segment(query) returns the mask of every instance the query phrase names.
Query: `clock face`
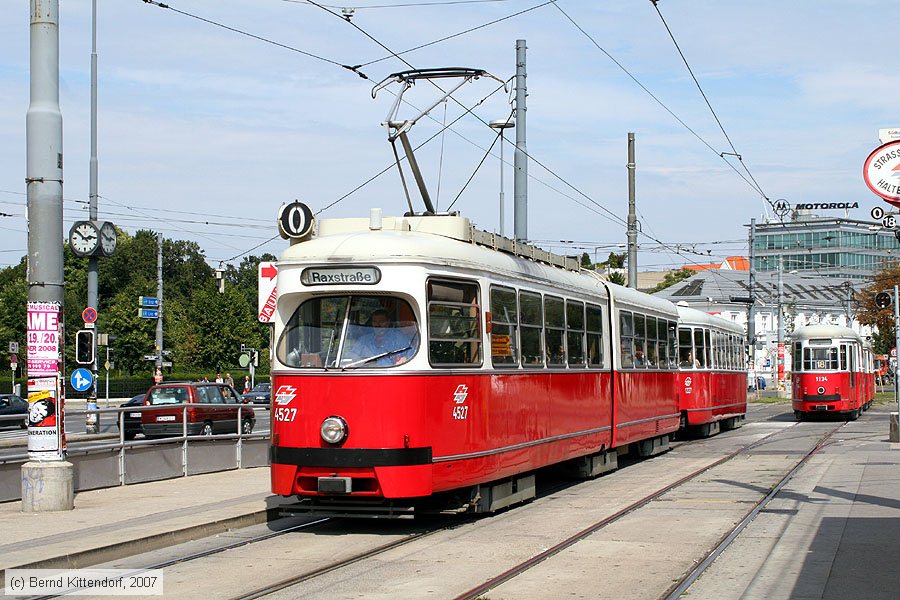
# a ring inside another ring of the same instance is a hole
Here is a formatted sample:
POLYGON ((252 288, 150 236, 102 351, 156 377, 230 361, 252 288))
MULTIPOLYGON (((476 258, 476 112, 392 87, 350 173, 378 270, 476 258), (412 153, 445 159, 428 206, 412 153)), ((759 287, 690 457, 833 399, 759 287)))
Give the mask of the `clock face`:
POLYGON ((74 253, 79 256, 88 256, 94 253, 98 247, 99 241, 99 233, 95 225, 88 221, 83 221, 75 223, 70 233, 70 245, 74 253))
POLYGON ((102 253, 106 256, 111 256, 116 248, 117 240, 117 235, 115 227, 111 222, 105 222, 100 229, 100 246, 102 253))

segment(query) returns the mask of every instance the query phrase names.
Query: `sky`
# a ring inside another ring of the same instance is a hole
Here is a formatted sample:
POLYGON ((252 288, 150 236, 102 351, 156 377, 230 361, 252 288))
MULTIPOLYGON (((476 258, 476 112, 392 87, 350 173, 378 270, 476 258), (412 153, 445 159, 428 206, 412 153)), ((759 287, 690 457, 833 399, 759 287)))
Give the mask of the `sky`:
MULTIPOLYGON (((878 128, 900 127, 896 106, 900 93, 889 23, 900 20, 900 3, 851 0, 658 1, 518 0, 359 0, 348 23, 339 5, 317 5, 301 0, 168 0, 166 10, 140 0, 98 0, 99 114, 99 216, 132 234, 145 228, 170 238, 196 241, 213 267, 265 252, 278 255, 288 244, 277 236, 276 215, 280 205, 299 199, 321 217, 366 217, 374 206, 390 216, 409 210, 396 167, 365 184, 394 161, 384 126, 397 86, 393 83, 372 98, 372 87, 392 73, 412 68, 460 66, 484 69, 502 81, 515 76, 515 40, 527 41, 528 238, 549 251, 606 258, 610 251, 625 252, 627 203, 627 135, 635 133, 637 210, 641 228, 639 270, 658 270, 745 254, 749 220, 773 215, 766 198, 794 203, 859 202, 849 217, 866 219, 872 206, 888 207, 864 186, 861 165, 878 143, 878 128), (368 80, 340 65, 358 65, 368 80), (702 89, 702 94, 679 53, 679 47, 702 89)), ((513 93, 486 76, 462 87, 409 130, 414 146, 434 137, 416 153, 437 210, 458 210, 483 230, 499 231, 500 144, 486 122, 509 117, 513 93), (441 128, 463 115, 441 135, 441 128)), ((0 0, 0 267, 15 264, 26 254, 25 117, 29 102, 29 1, 0 0)), ((60 102, 64 132, 64 234, 75 220, 87 219, 90 146, 91 0, 60 0, 60 102)), ((513 130, 507 130, 504 149, 505 235, 513 236, 513 130)), ((410 118, 439 98, 435 88, 422 82, 406 93, 397 117, 410 118)), ((414 208, 423 209, 412 188, 414 208)))

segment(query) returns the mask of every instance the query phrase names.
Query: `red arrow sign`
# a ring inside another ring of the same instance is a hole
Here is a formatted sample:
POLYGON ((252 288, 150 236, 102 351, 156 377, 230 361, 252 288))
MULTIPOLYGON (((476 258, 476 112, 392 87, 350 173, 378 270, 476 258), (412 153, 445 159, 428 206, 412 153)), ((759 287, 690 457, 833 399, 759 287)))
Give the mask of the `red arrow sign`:
POLYGON ((276 266, 269 264, 271 265, 266 265, 262 267, 260 272, 261 276, 270 280, 274 279, 277 275, 278 270, 276 266))

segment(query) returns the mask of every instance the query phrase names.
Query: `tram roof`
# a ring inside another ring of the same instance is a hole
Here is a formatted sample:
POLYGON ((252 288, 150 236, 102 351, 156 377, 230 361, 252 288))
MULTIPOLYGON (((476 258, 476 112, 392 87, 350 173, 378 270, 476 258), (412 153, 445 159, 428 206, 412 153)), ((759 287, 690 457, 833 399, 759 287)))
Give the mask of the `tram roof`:
POLYGON ((815 324, 798 328, 792 333, 791 337, 794 341, 817 338, 827 338, 852 339, 862 343, 862 338, 857 332, 847 327, 836 325, 815 324))
POLYGON ((680 323, 687 325, 695 325, 706 326, 723 330, 743 335, 744 329, 742 326, 732 321, 718 317, 702 311, 679 304, 676 304, 680 323))
POLYGON ((604 281, 592 271, 570 270, 526 257, 521 249, 544 253, 541 257, 561 258, 528 246, 517 244, 518 254, 489 247, 485 243, 494 240, 493 235, 475 229, 468 218, 452 215, 435 216, 383 217, 376 223, 381 227, 373 228, 373 220, 362 218, 326 219, 319 222, 312 237, 304 241, 294 243, 281 254, 280 262, 284 264, 317 262, 321 264, 380 263, 413 263, 469 270, 479 274, 487 272, 508 278, 559 286, 581 293, 605 297, 610 293, 619 301, 643 308, 674 314, 674 306, 669 301, 604 281))

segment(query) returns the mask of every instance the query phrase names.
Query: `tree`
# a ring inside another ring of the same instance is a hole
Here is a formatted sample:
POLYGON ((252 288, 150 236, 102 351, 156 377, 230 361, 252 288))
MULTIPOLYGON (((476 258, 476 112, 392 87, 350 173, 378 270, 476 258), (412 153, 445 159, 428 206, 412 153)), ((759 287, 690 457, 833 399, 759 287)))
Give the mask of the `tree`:
POLYGON ((607 279, 612 283, 623 286, 626 285, 626 277, 624 273, 618 272, 609 272, 607 279))
POLYGON ((595 268, 588 253, 583 251, 581 258, 580 266, 585 269, 592 270, 595 268))
POLYGON ((696 271, 687 268, 683 268, 678 270, 669 272, 664 276, 664 280, 651 290, 649 293, 654 294, 692 276, 696 274, 696 271))
POLYGON ((892 308, 880 309, 875 305, 875 295, 879 292, 886 291, 890 292, 893 300, 893 285, 900 285, 900 266, 892 266, 876 272, 870 285, 854 295, 858 307, 857 318, 860 323, 877 327, 878 333, 874 336, 874 352, 880 354, 887 354, 894 346, 895 334, 893 312, 892 308))

